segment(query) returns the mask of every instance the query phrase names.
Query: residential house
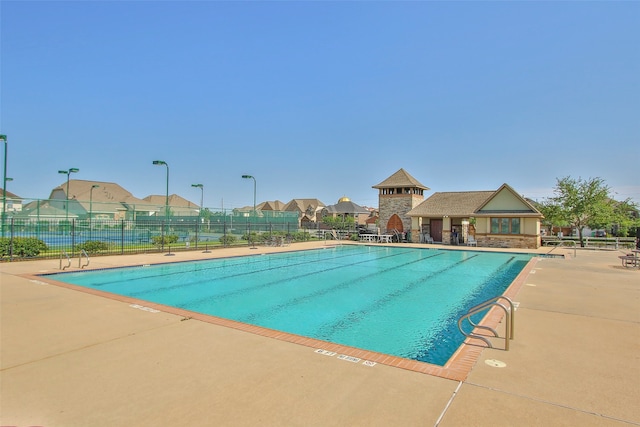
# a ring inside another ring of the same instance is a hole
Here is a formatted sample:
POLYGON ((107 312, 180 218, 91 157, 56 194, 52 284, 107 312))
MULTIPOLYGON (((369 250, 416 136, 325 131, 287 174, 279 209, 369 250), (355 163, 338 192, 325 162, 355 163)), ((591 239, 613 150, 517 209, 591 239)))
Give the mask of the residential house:
POLYGON ((11 192, 7 191, 5 195, 3 188, 2 190, 0 187, 0 211, 9 216, 21 211, 22 207, 23 199, 11 192))
POLYGON ((319 199, 293 199, 284 206, 284 211, 297 213, 299 219, 298 223, 301 228, 310 228, 311 224, 318 222, 320 218, 319 219, 318 213, 326 206, 319 199))
POLYGON ((359 205, 353 202, 347 197, 343 197, 339 199, 337 204, 327 206, 321 209, 320 213, 320 217, 323 218, 327 216, 348 218, 346 217, 353 217, 356 225, 366 225, 366 221, 370 215, 370 211, 366 208, 359 205))

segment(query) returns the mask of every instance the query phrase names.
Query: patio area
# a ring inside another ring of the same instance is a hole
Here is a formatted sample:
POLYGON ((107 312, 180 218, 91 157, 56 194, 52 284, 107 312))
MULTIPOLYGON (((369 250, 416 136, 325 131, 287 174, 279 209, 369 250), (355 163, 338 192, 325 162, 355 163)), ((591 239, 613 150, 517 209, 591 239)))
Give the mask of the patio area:
MULTIPOLYGON (((640 425, 640 269, 625 269, 620 262, 621 251, 542 247, 537 253, 565 254, 568 258, 541 258, 514 299, 517 303, 515 337, 508 351, 484 348, 465 380, 457 381, 380 364, 370 366, 318 353, 313 348, 221 326, 188 317, 150 309, 37 281, 32 274, 59 271, 57 260, 2 263, 0 278, 1 326, 0 426, 156 426, 160 425, 277 426, 619 426, 640 425)), ((159 253, 127 256, 93 257, 89 268, 103 268, 315 248, 324 242, 277 247, 219 249, 209 253, 177 252, 171 258, 159 253)), ((475 248, 446 246, 453 251, 475 248)))

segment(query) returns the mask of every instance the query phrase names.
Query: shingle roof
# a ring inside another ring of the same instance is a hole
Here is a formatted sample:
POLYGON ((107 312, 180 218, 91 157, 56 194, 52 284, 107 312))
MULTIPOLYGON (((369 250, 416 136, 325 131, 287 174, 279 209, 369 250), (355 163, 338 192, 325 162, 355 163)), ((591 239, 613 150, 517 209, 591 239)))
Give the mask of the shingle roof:
POLYGON ((402 168, 396 172, 392 175, 380 183, 376 185, 372 186, 372 188, 380 189, 383 188, 400 188, 405 187, 420 188, 424 190, 431 190, 422 184, 402 168))
MULTIPOLYGON (((84 180, 69 180, 69 199, 75 199, 81 201, 88 201, 91 199, 95 202, 121 203, 136 204, 145 204, 144 200, 136 198, 128 191, 116 183, 84 180), (91 189, 94 185, 98 185, 92 192, 91 189)), ((61 191, 66 194, 66 182, 53 189, 49 198, 53 198, 53 193, 57 191, 61 191)), ((164 198, 162 203, 164 205, 164 198)))
POLYGON ((370 212, 365 208, 349 200, 350 201, 343 201, 336 204, 332 205, 326 207, 327 212, 339 214, 369 214, 370 212))
POLYGON ((288 202, 284 208, 285 211, 291 211, 306 212, 309 207, 311 206, 313 210, 317 210, 319 206, 320 208, 325 206, 320 200, 316 199, 293 199, 289 202, 288 202))
POLYGON ((542 217, 541 213, 525 199, 519 195, 508 184, 503 184, 498 190, 494 191, 441 192, 435 193, 423 202, 407 213, 408 216, 430 216, 434 217, 445 216, 465 217, 484 216, 494 214, 516 214, 522 216, 542 217), (506 210, 496 210, 488 209, 491 205, 493 199, 507 190, 515 199, 521 202, 520 206, 515 206, 506 210))
POLYGON ((259 204, 257 208, 261 210, 283 211, 286 205, 285 203, 279 200, 274 200, 276 201, 267 201, 260 204, 259 204))
MULTIPOLYGON (((20 199, 17 195, 9 191, 6 192, 6 197, 9 198, 16 199, 20 199)), ((4 194, 3 190, 4 189, 0 188, 0 197, 4 194)))
MULTIPOLYGON (((194 203, 189 201, 178 195, 173 194, 169 196, 169 205, 175 207, 180 207, 199 208, 199 206, 194 203)), ((166 201, 166 195, 151 195, 142 199, 146 202, 150 204, 164 205, 166 201)))
POLYGON ((495 191, 468 191, 466 192, 441 192, 435 193, 423 202, 407 213, 408 216, 442 216, 446 215, 453 216, 473 216, 476 210, 487 201, 490 197, 494 195, 495 191))

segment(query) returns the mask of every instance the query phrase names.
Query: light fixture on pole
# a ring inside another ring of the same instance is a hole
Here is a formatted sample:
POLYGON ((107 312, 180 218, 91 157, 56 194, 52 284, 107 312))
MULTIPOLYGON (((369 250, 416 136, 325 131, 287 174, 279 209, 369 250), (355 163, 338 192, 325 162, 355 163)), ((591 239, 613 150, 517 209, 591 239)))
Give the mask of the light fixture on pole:
POLYGON ((69 203, 69 182, 70 174, 79 172, 79 168, 71 168, 67 170, 59 170, 58 173, 61 174, 67 174, 66 191, 66 214, 65 218, 68 223, 69 203))
MULTIPOLYGON (((254 176, 248 175, 242 175, 242 178, 247 179, 253 179, 254 183, 253 207, 253 214, 254 220, 255 222, 256 214, 256 180, 254 176)), ((250 230, 249 229, 248 235, 248 239, 252 241, 253 245, 252 245, 251 249, 256 249, 255 245, 255 241, 252 238, 250 234, 250 230)))
POLYGON ((203 192, 204 188, 203 184, 192 184, 191 187, 198 188, 202 189, 201 190, 201 198, 200 207, 200 211, 202 211, 203 205, 203 192))
POLYGON ((92 207, 93 191, 94 189, 99 187, 99 185, 95 184, 90 188, 90 202, 89 221, 89 240, 91 240, 92 230, 92 207))
POLYGON ((253 179, 254 181, 254 186, 253 205, 253 212, 254 218, 256 215, 256 178, 250 175, 242 175, 242 178, 247 179, 253 179))
POLYGON ((200 208, 198 214, 198 230, 199 230, 201 219, 202 212, 203 208, 203 200, 204 188, 203 184, 192 184, 191 187, 198 188, 202 189, 201 190, 201 195, 200 208))
POLYGON ((166 166, 166 187, 165 208, 165 220, 168 220, 169 212, 169 168, 168 164, 164 161, 158 160, 156 160, 152 162, 155 165, 162 165, 166 166))

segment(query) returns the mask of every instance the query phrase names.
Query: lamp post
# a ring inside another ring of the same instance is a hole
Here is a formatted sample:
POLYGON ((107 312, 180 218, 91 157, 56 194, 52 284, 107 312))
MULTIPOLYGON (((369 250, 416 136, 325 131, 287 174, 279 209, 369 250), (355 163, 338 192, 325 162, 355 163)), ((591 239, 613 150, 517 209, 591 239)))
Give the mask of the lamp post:
POLYGON ((155 165, 162 165, 166 166, 166 188, 165 209, 165 221, 168 221, 169 211, 169 168, 168 164, 164 161, 158 160, 156 160, 152 162, 155 165))
POLYGON ((203 192, 204 188, 203 184, 192 184, 191 187, 198 188, 202 189, 201 190, 201 197, 200 208, 200 212, 202 211, 203 205, 203 192))
POLYGON ((94 189, 99 187, 99 185, 95 184, 90 188, 90 202, 89 221, 89 240, 91 240, 92 236, 92 199, 93 191, 94 189))
POLYGON ((6 212, 6 193, 7 171, 7 150, 8 144, 6 135, 0 135, 0 140, 4 141, 4 157, 3 180, 3 198, 2 196, 3 207, 1 219, 2 224, 1 222, 2 237, 4 237, 5 224, 6 212))
POLYGON ((254 181, 254 187, 253 206, 253 212, 254 218, 256 215, 256 178, 250 175, 242 175, 242 178, 247 179, 253 179, 254 181))
MULTIPOLYGON (((253 206, 253 214, 254 220, 255 222, 256 212, 256 178, 250 175, 242 175, 242 178, 247 179, 253 179, 254 183, 254 187, 253 206)), ((253 241, 253 245, 252 245, 251 249, 256 249, 254 239, 252 239, 250 234, 250 230, 249 229, 248 235, 248 239, 253 241)))
MULTIPOLYGON (((199 231, 199 227, 200 225, 202 212, 203 206, 203 200, 204 188, 203 184, 192 184, 191 187, 198 188, 202 189, 201 190, 201 196, 200 207, 198 215, 198 224, 197 228, 199 231)), ((196 246, 197 248, 197 243, 196 246)))
POLYGON ((68 223, 69 202, 68 204, 69 198, 69 182, 70 174, 79 172, 79 168, 71 168, 67 170, 59 170, 58 173, 61 174, 66 174, 67 176, 66 189, 66 214, 65 218, 68 223))

